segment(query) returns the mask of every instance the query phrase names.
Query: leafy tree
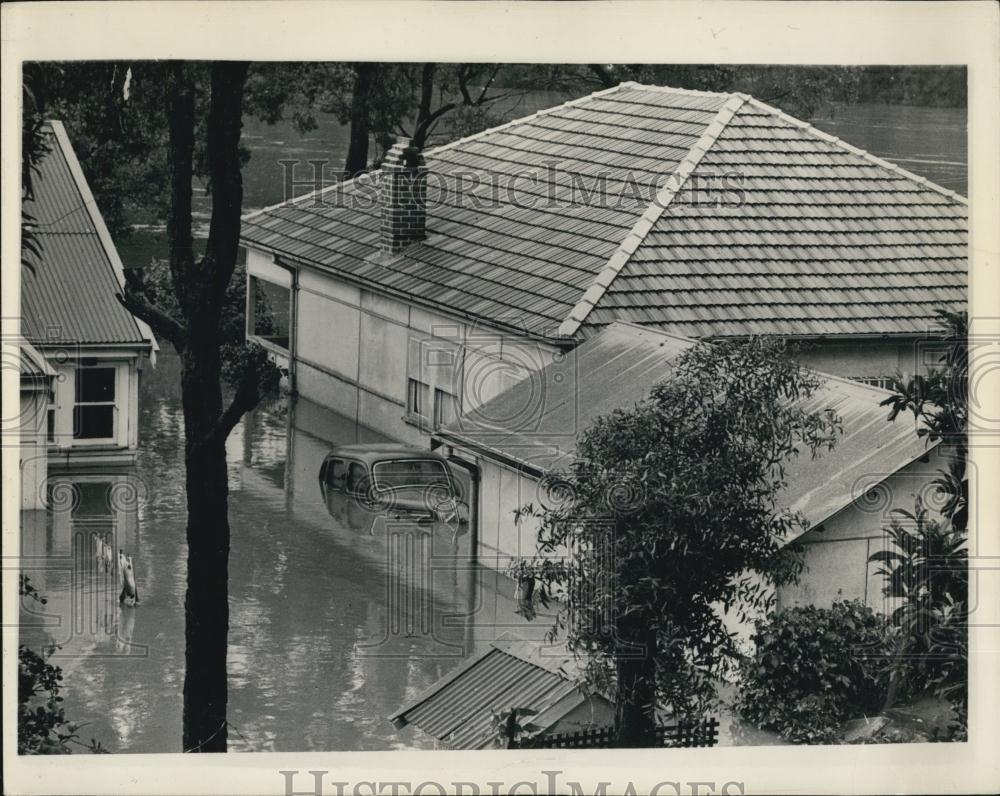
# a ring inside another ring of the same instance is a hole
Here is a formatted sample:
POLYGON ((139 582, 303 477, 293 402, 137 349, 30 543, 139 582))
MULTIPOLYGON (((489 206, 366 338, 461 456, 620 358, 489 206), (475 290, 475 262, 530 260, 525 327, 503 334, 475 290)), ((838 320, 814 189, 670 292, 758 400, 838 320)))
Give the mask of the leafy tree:
POLYGON ((44 133, 45 111, 44 98, 41 94, 40 81, 37 70, 29 63, 24 70, 22 85, 22 150, 21 173, 22 183, 21 238, 21 262, 24 267, 33 273, 35 264, 41 255, 41 244, 36 235, 37 221, 31 214, 24 210, 24 202, 34 198, 33 184, 41 159, 51 150, 44 133))
POLYGON ((529 571, 537 580, 541 600, 558 593, 562 601, 552 636, 566 635, 570 651, 584 659, 586 680, 596 689, 616 695, 615 736, 617 746, 653 746, 657 707, 663 704, 677 718, 694 718, 714 701, 716 680, 740 655, 719 608, 747 617, 771 605, 774 586, 796 578, 802 562, 782 544, 806 520, 776 503, 788 467, 802 448, 813 454, 834 444, 841 425, 833 410, 814 411, 802 404, 821 386, 818 377, 795 366, 781 341, 753 339, 744 343, 697 344, 679 356, 671 376, 638 405, 603 416, 581 434, 572 468, 551 482, 549 505, 523 507, 518 514, 535 518, 539 525, 537 555, 516 565, 522 577, 529 571))
POLYGON ((169 63, 163 87, 169 136, 170 209, 168 218, 169 268, 178 318, 154 304, 131 283, 121 298, 126 307, 172 343, 180 356, 186 468, 188 571, 185 601, 185 677, 183 693, 183 747, 185 751, 226 751, 227 733, 228 560, 230 544, 225 439, 242 416, 259 402, 264 387, 276 377, 263 356, 248 357, 231 402, 224 409, 221 383, 224 299, 236 267, 242 200, 241 158, 239 144, 243 110, 243 91, 249 65, 240 61, 207 64, 169 63), (212 196, 212 211, 205 254, 195 257, 192 236, 192 181, 195 175, 196 140, 199 129, 205 129, 206 164, 212 196), (207 95, 200 95, 199 87, 208 84, 207 95))
POLYGON ((890 422, 903 413, 912 414, 918 421, 917 435, 939 444, 948 464, 933 482, 943 498, 940 520, 931 517, 919 497, 913 512, 895 510, 889 526, 884 531, 890 546, 871 555, 885 579, 884 594, 900 601, 891 618, 899 636, 891 667, 890 705, 905 694, 930 693, 950 701, 957 715, 957 735, 964 735, 967 716, 968 606, 968 522, 967 435, 968 326, 966 314, 940 311, 946 349, 937 368, 908 378, 897 376, 893 383, 894 394, 881 403, 890 407, 890 422))

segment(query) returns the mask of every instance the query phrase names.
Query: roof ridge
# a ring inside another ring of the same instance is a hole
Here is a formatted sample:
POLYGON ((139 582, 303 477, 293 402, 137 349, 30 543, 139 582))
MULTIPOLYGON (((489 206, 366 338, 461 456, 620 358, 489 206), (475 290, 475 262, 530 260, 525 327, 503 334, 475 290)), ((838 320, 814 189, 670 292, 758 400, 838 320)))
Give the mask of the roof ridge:
POLYGON ((926 187, 964 205, 968 206, 968 199, 954 191, 941 186, 922 176, 909 171, 892 162, 881 158, 868 151, 855 146, 812 125, 760 100, 744 94, 750 103, 774 116, 795 126, 807 132, 820 139, 836 145, 845 150, 862 157, 879 166, 897 173, 902 176, 926 187))
POLYGON ((740 94, 737 92, 719 92, 704 90, 698 90, 654 84, 643 83, 636 81, 624 81, 618 86, 625 86, 664 93, 673 93, 694 96, 730 97, 740 94))
MULTIPOLYGON (((532 119, 550 114, 558 110, 580 104, 593 98, 606 95, 620 90, 625 84, 619 84, 612 87, 596 91, 589 94, 574 98, 563 103, 544 108, 529 114, 451 141, 433 148, 424 150, 423 154, 428 157, 491 134, 517 125, 526 123, 532 119)), ((299 196, 265 207, 243 216, 244 221, 283 206, 301 202, 338 188, 342 189, 351 184, 357 179, 377 173, 381 169, 373 169, 343 181, 337 180, 333 184, 299 196)))
POLYGON ((737 111, 743 106, 747 97, 741 94, 730 94, 727 100, 704 130, 699 138, 669 176, 666 183, 640 217, 576 304, 558 328, 559 336, 570 337, 577 332, 590 313, 603 297, 608 288, 630 259, 699 163, 737 111))

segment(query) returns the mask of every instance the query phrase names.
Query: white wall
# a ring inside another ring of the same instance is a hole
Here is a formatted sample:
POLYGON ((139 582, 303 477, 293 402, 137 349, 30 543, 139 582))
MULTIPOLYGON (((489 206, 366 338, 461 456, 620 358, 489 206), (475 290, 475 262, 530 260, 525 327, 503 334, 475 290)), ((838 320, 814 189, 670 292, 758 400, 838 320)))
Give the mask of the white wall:
POLYGON ((37 510, 44 509, 46 504, 44 491, 47 474, 47 413, 48 395, 46 390, 34 388, 26 389, 22 387, 20 395, 20 474, 21 510, 37 510))
MULTIPOLYGON (((453 395, 459 414, 495 396, 520 378, 550 362, 557 349, 519 336, 496 332, 363 289, 329 275, 300 268, 296 298, 296 328, 294 334, 296 388, 301 396, 399 440, 422 446, 428 444, 436 388, 453 395), (407 379, 413 377, 428 385, 429 404, 425 423, 407 417, 407 379)), ((248 275, 263 279, 287 279, 288 271, 275 265, 270 255, 250 249, 247 261, 248 275)))
POLYGON ((905 342, 881 340, 838 342, 824 341, 808 344, 808 348, 798 357, 802 363, 819 371, 848 378, 869 377, 886 377, 894 375, 897 371, 908 373, 924 372, 931 363, 926 361, 925 352, 929 350, 927 344, 915 341, 905 342))

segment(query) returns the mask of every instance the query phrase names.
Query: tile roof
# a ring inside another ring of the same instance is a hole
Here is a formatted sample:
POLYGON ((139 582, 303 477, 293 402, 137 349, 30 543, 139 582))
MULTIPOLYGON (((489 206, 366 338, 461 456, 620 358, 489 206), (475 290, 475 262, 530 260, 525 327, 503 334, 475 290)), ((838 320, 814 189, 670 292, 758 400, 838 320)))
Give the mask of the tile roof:
POLYGON ((577 684, 563 669, 577 672, 570 656, 546 656, 537 644, 507 633, 492 643, 485 652, 466 661, 440 679, 415 700, 389 717, 397 728, 412 724, 453 749, 481 749, 493 747, 495 734, 491 726, 492 713, 514 708, 531 708, 537 712, 530 720, 545 730, 569 710, 585 700, 577 684), (557 709, 557 703, 575 693, 575 698, 557 709))
MULTIPOLYGON (((444 441, 473 448, 486 456, 513 464, 537 475, 569 467, 575 454, 578 435, 598 417, 647 399, 652 386, 670 377, 675 358, 696 341, 649 328, 616 321, 563 357, 435 433, 444 441), (522 417, 522 425, 511 427, 510 417, 522 417)), ((887 410, 878 403, 890 394, 882 389, 821 373, 825 384, 802 406, 806 411, 831 408, 842 418, 843 432, 833 450, 812 457, 802 456, 788 469, 786 489, 778 496, 778 504, 802 512, 813 528, 866 494, 881 481, 929 452, 926 443, 905 420, 887 423, 887 410)))
POLYGON ((378 254, 379 223, 373 176, 247 215, 243 223, 243 242, 415 301, 545 337, 586 337, 618 318, 688 336, 925 334, 937 307, 959 309, 965 304, 967 204, 962 197, 838 140, 745 95, 698 92, 625 83, 428 151, 428 238, 392 258, 378 254), (740 195, 720 183, 724 175, 738 174, 740 195), (590 201, 583 195, 603 184, 606 201, 590 201))
POLYGON ((120 305, 116 298, 124 282, 121 263, 61 123, 55 121, 47 123, 46 136, 51 149, 42 159, 33 181, 34 199, 24 202, 24 209, 38 222, 36 235, 41 247, 41 258, 32 257, 34 273, 22 268, 22 335, 36 345, 67 344, 117 344, 155 346, 151 332, 120 305))

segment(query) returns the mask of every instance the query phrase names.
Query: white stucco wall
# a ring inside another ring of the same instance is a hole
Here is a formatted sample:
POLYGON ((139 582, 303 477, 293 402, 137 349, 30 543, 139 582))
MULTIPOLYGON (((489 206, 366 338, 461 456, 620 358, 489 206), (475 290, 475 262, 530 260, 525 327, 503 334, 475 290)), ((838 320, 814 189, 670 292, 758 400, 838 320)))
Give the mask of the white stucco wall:
MULTIPOLYGON (((459 414, 492 398, 528 373, 527 368, 539 369, 550 362, 557 349, 526 338, 494 331, 367 290, 326 274, 300 268, 295 299, 296 325, 293 333, 296 389, 302 397, 338 412, 395 439, 422 446, 429 445, 435 388, 455 396, 455 407, 459 414), (407 417, 407 378, 415 378, 428 386, 429 406, 425 424, 407 417)), ((269 254, 249 249, 247 260, 247 275, 273 281, 289 271, 277 267, 269 254)))
POLYGON ((845 342, 824 341, 809 343, 799 357, 800 362, 822 372, 849 378, 867 377, 867 378, 892 376, 898 371, 905 373, 924 372, 931 363, 925 353, 929 350, 927 344, 913 341, 883 340, 876 339, 845 342))

